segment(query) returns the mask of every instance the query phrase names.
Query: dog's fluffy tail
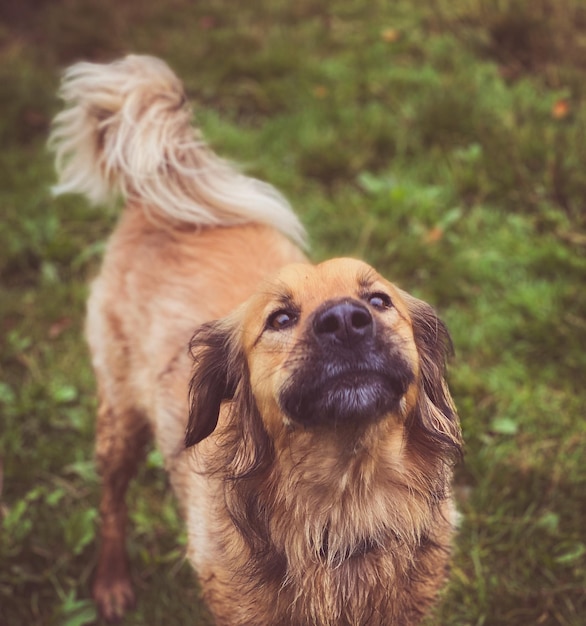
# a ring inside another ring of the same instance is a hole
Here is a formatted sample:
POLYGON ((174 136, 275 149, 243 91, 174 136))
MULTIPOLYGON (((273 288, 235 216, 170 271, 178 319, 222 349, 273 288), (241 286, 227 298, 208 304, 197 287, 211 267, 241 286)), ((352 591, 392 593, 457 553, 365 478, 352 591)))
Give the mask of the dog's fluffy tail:
POLYGON ((60 93, 67 107, 54 119, 49 146, 56 154, 56 165, 59 180, 53 191, 58 194, 72 192, 85 194, 92 203, 102 203, 121 193, 128 201, 140 203, 154 217, 198 226, 233 225, 249 222, 258 222, 274 226, 299 243, 304 242, 304 230, 288 203, 272 186, 244 175, 211 151, 191 123, 192 115, 180 81, 165 63, 153 57, 131 55, 110 64, 77 63, 65 72, 60 93))

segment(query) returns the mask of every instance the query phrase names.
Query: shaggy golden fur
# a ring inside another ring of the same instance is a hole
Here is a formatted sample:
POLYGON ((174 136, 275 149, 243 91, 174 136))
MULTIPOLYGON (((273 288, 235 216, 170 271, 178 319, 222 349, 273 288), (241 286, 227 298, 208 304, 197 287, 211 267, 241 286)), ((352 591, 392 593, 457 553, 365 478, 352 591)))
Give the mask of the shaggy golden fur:
POLYGON ((109 65, 77 64, 66 72, 61 93, 68 107, 56 118, 51 140, 60 176, 57 192, 80 192, 99 202, 119 192, 127 199, 125 209, 108 245, 101 271, 93 284, 88 305, 87 334, 98 384, 97 460, 102 480, 100 555, 92 593, 107 620, 121 616, 134 602, 124 541, 126 521, 125 491, 152 433, 156 439, 187 522, 189 555, 201 582, 204 598, 219 626, 380 626, 417 624, 428 611, 446 577, 454 517, 450 490, 451 468, 462 447, 457 416, 444 380, 445 360, 450 347, 447 331, 431 307, 395 287, 363 262, 342 258, 311 266, 302 253, 303 230, 285 200, 271 187, 242 175, 208 150, 193 126, 181 85, 166 65, 154 58, 131 56, 109 65))

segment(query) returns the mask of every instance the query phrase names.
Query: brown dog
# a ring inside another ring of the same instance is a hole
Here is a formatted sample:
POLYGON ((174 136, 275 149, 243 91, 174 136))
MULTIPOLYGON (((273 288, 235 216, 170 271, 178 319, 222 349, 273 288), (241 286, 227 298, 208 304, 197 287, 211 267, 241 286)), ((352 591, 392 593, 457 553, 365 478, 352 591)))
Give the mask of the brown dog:
POLYGON ((61 93, 69 107, 56 118, 51 140, 61 178, 57 191, 80 191, 96 202, 121 191, 127 204, 108 246, 101 272, 92 287, 88 308, 87 333, 98 383, 97 457, 103 484, 101 507, 101 547, 93 594, 105 618, 118 618, 134 601, 124 543, 126 519, 125 492, 150 434, 154 434, 187 521, 190 558, 198 572, 205 599, 219 626, 305 626, 416 625, 428 611, 446 576, 454 518, 450 491, 451 467, 461 448, 459 424, 444 378, 444 363, 450 344, 447 331, 431 307, 393 286, 364 263, 342 258, 311 266, 300 251, 304 231, 286 203, 272 187, 241 175, 206 148, 192 128, 181 85, 166 65, 153 58, 132 56, 110 65, 78 64, 67 71, 61 93))

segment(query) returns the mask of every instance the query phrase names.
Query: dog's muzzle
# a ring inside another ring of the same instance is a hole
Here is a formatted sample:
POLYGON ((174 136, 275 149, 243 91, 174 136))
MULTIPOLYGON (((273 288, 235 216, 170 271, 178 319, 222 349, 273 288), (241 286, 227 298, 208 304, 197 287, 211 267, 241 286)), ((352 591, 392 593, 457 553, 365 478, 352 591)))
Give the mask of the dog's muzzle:
POLYGON ((308 426, 322 424, 367 423, 398 411, 400 401, 414 379, 413 370, 402 354, 399 346, 400 342, 364 303, 354 299, 343 299, 325 302, 308 321, 308 326, 301 342, 306 353, 303 359, 295 359, 300 365, 292 364, 292 373, 280 396, 281 407, 288 417, 295 422, 308 426))

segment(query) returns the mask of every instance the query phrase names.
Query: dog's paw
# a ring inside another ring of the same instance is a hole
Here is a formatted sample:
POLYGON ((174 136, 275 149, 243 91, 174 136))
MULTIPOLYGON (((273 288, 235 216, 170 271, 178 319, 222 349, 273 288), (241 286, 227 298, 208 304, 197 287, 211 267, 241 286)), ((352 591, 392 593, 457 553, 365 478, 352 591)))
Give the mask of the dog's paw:
POLYGON ((93 596, 100 614, 107 622, 116 622, 121 619, 126 612, 134 608, 135 604, 135 596, 130 579, 126 577, 118 579, 96 579, 93 586, 93 596))

